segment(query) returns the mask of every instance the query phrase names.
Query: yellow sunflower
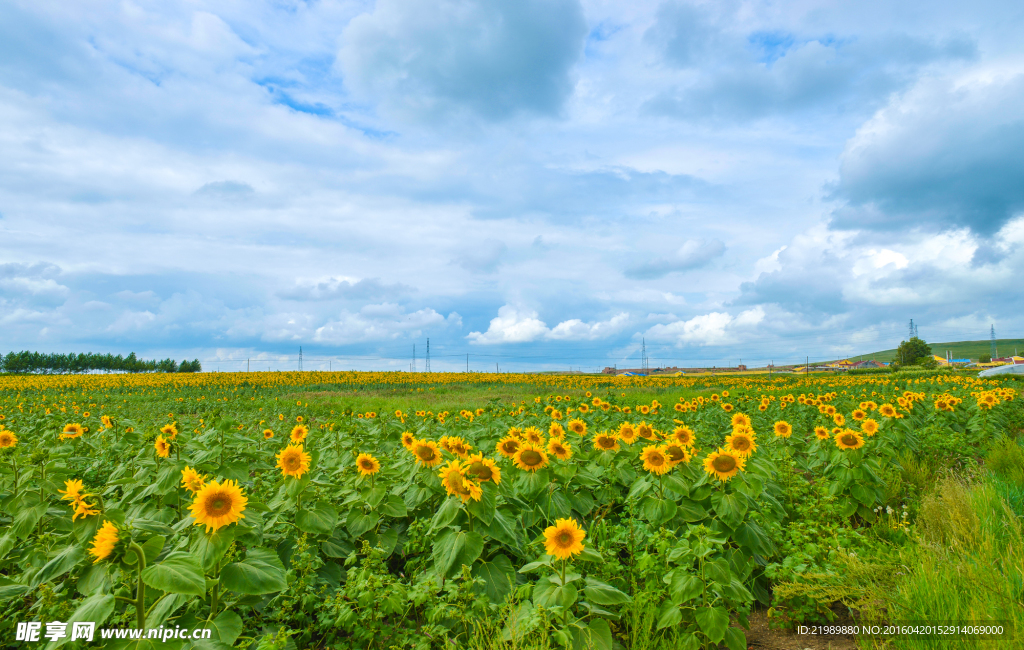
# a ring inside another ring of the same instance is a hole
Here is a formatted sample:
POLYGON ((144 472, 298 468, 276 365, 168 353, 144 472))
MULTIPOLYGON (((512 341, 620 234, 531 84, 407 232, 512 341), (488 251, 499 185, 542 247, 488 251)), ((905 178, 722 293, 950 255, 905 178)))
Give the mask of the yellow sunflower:
POLYGON ((372 455, 368 453, 360 453, 356 459, 356 466, 361 476, 370 476, 379 472, 381 466, 379 461, 372 455))
POLYGON ((75 508, 72 519, 74 521, 81 517, 83 518, 89 516, 100 514, 100 510, 96 509, 96 504, 89 504, 84 498, 75 502, 74 506, 75 508))
POLYGON ((271 439, 275 436, 273 430, 269 429, 265 429, 263 432, 264 439, 271 439))
POLYGON ((520 469, 534 472, 544 467, 548 464, 549 460, 547 455, 541 447, 528 443, 524 443, 516 453, 513 458, 514 464, 520 469))
POLYGON ((866 418, 861 423, 861 429, 863 433, 869 436, 873 436, 879 429, 878 422, 871 418, 866 418))
POLYGON ((546 528, 544 532, 546 553, 562 560, 566 560, 580 553, 584 550, 583 540, 586 534, 572 518, 564 519, 556 519, 554 525, 546 528))
POLYGON ((547 451, 560 460, 568 460, 572 457, 573 452, 570 444, 557 439, 551 439, 548 444, 547 451))
POLYGON ((449 442, 449 448, 450 452, 464 459, 468 457, 471 449, 472 449, 472 445, 470 445, 460 438, 456 438, 449 442))
POLYGON ((161 433, 169 437, 167 439, 174 440, 179 432, 176 426, 172 423, 164 426, 160 429, 161 433))
POLYGON ((549 427, 549 435, 553 438, 563 438, 566 434, 565 430, 559 422, 553 421, 549 427))
POLYGON ((636 431, 638 436, 647 440, 654 440, 655 436, 653 427, 645 422, 641 422, 640 424, 636 426, 636 431))
POLYGON ((692 429, 685 425, 681 425, 674 428, 671 438, 681 445, 691 447, 694 445, 695 439, 695 435, 692 429))
POLYGON ((659 475, 664 474, 670 470, 672 465, 664 448, 657 445, 647 445, 641 452, 640 457, 643 462, 644 469, 654 474, 659 475))
POLYGON ((740 471, 744 469, 745 463, 745 459, 735 452, 721 448, 716 451, 709 454, 704 462, 704 468, 707 473, 712 475, 722 481, 728 481, 740 471))
POLYGON ((170 457, 171 445, 162 435, 158 435, 154 443, 154 447, 158 456, 164 458, 170 457))
POLYGON ((411 451, 412 448, 416 440, 413 433, 410 431, 406 431, 401 434, 401 442, 404 448, 411 451))
POLYGON ((215 481, 206 484, 196 495, 190 509, 196 525, 205 525, 207 532, 215 531, 225 526, 236 522, 245 517, 243 513, 248 500, 239 486, 232 480, 226 480, 222 483, 215 481))
POLYGON ((774 424, 774 432, 777 437, 789 438, 792 433, 792 426, 788 422, 784 421, 779 421, 774 424))
POLYGON ((605 451, 617 451, 619 448, 619 442, 617 434, 614 432, 601 432, 594 436, 593 448, 605 451))
POLYGON ((526 428, 522 433, 522 437, 525 441, 535 445, 542 445, 545 443, 545 439, 540 430, 536 427, 531 426, 526 428))
POLYGON ((637 432, 633 425, 627 422, 622 422, 618 428, 617 437, 626 444, 632 444, 638 437, 637 432))
POLYGON ((297 425, 291 430, 290 438, 291 442, 297 444, 304 442, 309 432, 308 427, 301 425, 297 425))
POLYGON ((819 425, 815 427, 814 432, 815 435, 818 440, 824 440, 829 438, 829 432, 827 428, 819 425))
POLYGON ((501 473, 500 469, 494 461, 488 458, 483 457, 482 453, 478 452, 467 459, 464 464, 466 475, 475 480, 481 482, 493 481, 496 485, 501 483, 501 473))
POLYGON ((866 416, 866 412, 861 409, 855 409, 852 413, 852 418, 857 421, 863 420, 866 416))
POLYGON ((757 450, 757 446, 754 435, 741 431, 735 431, 732 435, 726 437, 725 442, 729 451, 735 452, 736 454, 745 458, 749 457, 751 454, 757 450))
POLYGON ((584 414, 588 413, 590 409, 589 405, 585 403, 581 403, 578 407, 577 409, 580 413, 584 413, 584 414))
POLYGON ((579 419, 573 419, 568 422, 567 426, 568 430, 576 434, 581 436, 585 436, 587 432, 587 426, 585 422, 579 419))
POLYGON ((63 432, 60 436, 60 440, 72 439, 80 437, 84 434, 84 429, 81 424, 77 423, 66 424, 63 430, 63 432))
POLYGON ((680 463, 690 463, 691 457, 688 448, 673 441, 669 441, 664 447, 665 453, 670 463, 674 466, 680 463))
POLYGON ((507 458, 513 458, 515 454, 518 450, 522 443, 516 438, 510 435, 500 439, 496 446, 498 453, 507 458))
POLYGON ((412 452, 416 459, 417 464, 430 468, 434 467, 441 463, 443 459, 437 443, 427 440, 417 440, 413 443, 412 452))
POLYGON ((206 477, 187 465, 181 472, 182 476, 182 483, 180 486, 194 494, 199 492, 206 483, 206 477))
POLYGON ((4 429, 6 430, 0 430, 0 449, 12 448, 17 445, 18 439, 12 431, 4 429))
POLYGON ((76 501, 88 495, 84 495, 82 492, 84 485, 81 480, 73 479, 65 481, 65 490, 58 490, 58 493, 62 494, 61 500, 72 501, 76 501))
POLYGON ((731 425, 735 428, 742 426, 745 427, 750 427, 752 424, 751 418, 747 415, 742 413, 735 413, 731 418, 731 425))
POLYGON ((837 447, 844 450, 857 449, 864 445, 863 435, 859 432, 847 429, 836 434, 835 439, 837 447))
POLYGON ((845 426, 845 417, 841 413, 837 413, 833 415, 833 420, 837 426, 845 426))
POLYGON ((891 404, 886 403, 878 407, 878 411, 882 416, 891 418, 896 417, 897 413, 895 407, 891 404))
POLYGON ((282 450, 276 455, 277 461, 277 467, 281 469, 282 475, 292 477, 298 479, 310 469, 311 455, 303 451, 303 447, 300 443, 299 445, 289 445, 282 450))
POLYGON ((95 535, 92 541, 92 546, 88 552, 95 557, 93 563, 95 564, 110 556, 120 541, 120 531, 116 525, 109 521, 105 521, 95 535))

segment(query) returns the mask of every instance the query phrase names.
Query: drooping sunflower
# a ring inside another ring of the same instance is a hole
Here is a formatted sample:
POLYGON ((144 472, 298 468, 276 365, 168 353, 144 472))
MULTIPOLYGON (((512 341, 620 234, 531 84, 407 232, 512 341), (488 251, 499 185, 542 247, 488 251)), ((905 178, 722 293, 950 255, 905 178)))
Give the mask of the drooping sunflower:
POLYGON ((580 419, 573 419, 568 422, 567 426, 568 430, 576 434, 581 436, 585 436, 587 432, 587 426, 585 422, 580 419))
POLYGON ((429 468, 435 467, 442 462, 442 457, 439 449, 437 443, 427 440, 416 440, 413 445, 412 452, 416 458, 416 463, 429 468))
POLYGON ((549 427, 549 437, 562 439, 566 434, 565 430, 560 423, 553 420, 549 427))
POLYGON ((401 442, 404 448, 411 451, 416 439, 414 435, 411 431, 406 431, 401 434, 401 442))
POLYGON ((542 445, 545 443, 545 439, 539 428, 531 426, 523 430, 522 437, 525 441, 535 445, 542 445))
POLYGON ((572 518, 561 518, 556 520, 554 525, 546 528, 544 532, 546 553, 562 560, 566 560, 580 553, 584 550, 583 540, 586 534, 572 518))
POLYGON ((289 445, 282 450, 276 455, 277 461, 277 467, 281 469, 282 475, 300 479, 302 475, 310 470, 311 454, 304 452, 301 444, 297 445, 289 445))
POLYGON ((528 443, 524 443, 516 453, 513 458, 514 464, 520 469, 534 472, 546 466, 549 462, 548 456, 541 447, 528 443))
POLYGON ((745 458, 749 457, 751 454, 757 450, 757 444, 754 436, 744 431, 735 431, 732 435, 726 437, 725 442, 729 450, 745 458))
POLYGON ((199 492, 205 484, 207 477, 201 474, 191 467, 187 466, 181 470, 182 478, 181 487, 195 494, 199 492))
POLYGON ((549 441, 547 449, 548 453, 553 455, 560 460, 568 460, 572 457, 573 453, 570 443, 554 438, 549 441))
POLYGON ((620 440, 626 444, 632 444, 638 437, 636 430, 631 423, 624 422, 619 425, 617 436, 620 440))
POLYGON ((641 452, 640 457, 643 462, 644 469, 656 475, 663 475, 671 469, 672 465, 664 448, 658 445, 647 445, 641 452))
POLYGON ((863 433, 869 436, 873 436, 879 429, 879 424, 875 420, 871 418, 866 418, 861 423, 861 429, 863 433))
POLYGON ((619 448, 619 440, 617 434, 614 432, 607 431, 605 432, 600 432, 595 435, 593 444, 595 449, 603 451, 617 451, 619 448))
POLYGON ((674 466, 680 463, 690 463, 691 457, 688 448, 671 440, 663 446, 666 455, 670 463, 674 466))
POLYGON ((12 448, 17 445, 18 439, 12 431, 4 429, 5 430, 0 430, 0 449, 12 448))
POLYGON ((245 517, 243 513, 248 500, 239 486, 232 480, 226 480, 222 483, 217 481, 208 482, 196 495, 190 509, 196 525, 205 525, 207 532, 214 532, 220 528, 236 522, 245 517))
POLYGON ((493 481, 496 485, 501 483, 501 470, 493 460, 483 457, 483 454, 479 452, 470 456, 464 463, 465 471, 466 475, 475 480, 481 482, 493 481))
POLYGON ((154 443, 154 447, 158 456, 164 458, 170 457, 171 445, 162 435, 158 435, 154 443))
POLYGON ((709 454, 704 462, 704 468, 707 473, 712 475, 722 481, 728 481, 740 471, 744 469, 745 463, 745 459, 735 452, 721 448, 716 451, 709 454))
POLYGON ((815 427, 814 431, 815 435, 818 440, 824 440, 830 438, 829 432, 827 428, 819 425, 815 427))
POLYGON ((174 440, 179 432, 177 428, 174 423, 163 426, 160 430, 161 433, 167 436, 169 440, 174 440))
POLYGON ((75 502, 74 506, 75 508, 72 519, 75 522, 79 517, 83 518, 94 515, 100 514, 100 510, 96 509, 96 504, 90 504, 83 498, 75 502))
POLYGON ((789 438, 792 433, 792 426, 786 421, 779 421, 774 424, 774 432, 777 437, 789 438))
POLYGON ((644 421, 636 426, 636 431, 638 436, 647 440, 655 440, 654 428, 650 425, 644 421))
POLYGON ((92 546, 88 552, 95 557, 93 563, 95 564, 106 558, 110 557, 120 541, 120 531, 116 525, 109 521, 105 521, 95 535, 92 541, 92 546))
POLYGON ((516 438, 510 435, 509 435, 499 440, 496 446, 498 453, 507 458, 512 458, 518 450, 522 443, 516 438))
POLYGON ((863 435, 859 432, 847 429, 836 434, 835 441, 838 448, 843 450, 858 449, 864 445, 863 435))
POLYGON ((76 501, 86 496, 82 492, 84 485, 81 480, 73 479, 65 481, 65 490, 58 490, 58 493, 62 494, 61 500, 72 501, 76 501))
POLYGON ((453 459, 441 468, 438 474, 444 487, 449 495, 455 495, 455 491, 454 487, 458 481, 462 479, 463 464, 461 460, 453 459))
POLYGON ((681 425, 674 428, 671 438, 676 442, 684 446, 693 447, 695 440, 695 436, 693 430, 687 426, 681 425))
POLYGON ((381 466, 379 461, 372 455, 368 453, 360 453, 356 459, 356 466, 360 475, 364 477, 373 475, 379 472, 381 466))
POLYGON ((290 436, 291 443, 298 444, 304 442, 309 432, 308 427, 300 424, 295 426, 292 430, 290 436))
POLYGON ((735 428, 742 426, 745 427, 750 427, 752 424, 751 418, 747 415, 742 413, 735 413, 731 418, 731 425, 735 428))

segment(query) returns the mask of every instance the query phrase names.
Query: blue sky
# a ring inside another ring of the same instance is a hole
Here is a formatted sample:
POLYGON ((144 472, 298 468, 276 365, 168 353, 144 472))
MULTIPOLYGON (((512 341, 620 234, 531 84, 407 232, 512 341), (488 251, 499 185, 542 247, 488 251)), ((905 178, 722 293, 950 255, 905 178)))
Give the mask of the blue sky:
POLYGON ((897 346, 911 317, 927 341, 984 339, 993 323, 1000 337, 1024 336, 1024 40, 1024 5, 1018 2, 610 2, 603 0, 486 0, 59 2, 14 0, 0 4, 0 350, 136 352, 147 357, 201 358, 206 369, 292 368, 300 345, 308 368, 409 369, 414 343, 421 361, 429 336, 433 370, 488 370, 636 367, 643 340, 653 366, 781 362, 857 354, 897 346))

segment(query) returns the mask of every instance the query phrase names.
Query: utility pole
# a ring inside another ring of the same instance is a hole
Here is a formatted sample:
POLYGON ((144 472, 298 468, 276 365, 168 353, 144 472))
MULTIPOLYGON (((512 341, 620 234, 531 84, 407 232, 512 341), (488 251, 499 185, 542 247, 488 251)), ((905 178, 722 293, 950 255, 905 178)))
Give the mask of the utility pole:
POLYGON ((991 356, 993 360, 998 358, 995 330, 994 329, 994 324, 992 323, 990 332, 991 340, 991 356))
POLYGON ((430 360, 430 351, 429 338, 427 338, 426 348, 425 367, 425 373, 431 373, 430 360))
POLYGON ((649 374, 649 363, 646 351, 645 340, 646 339, 642 339, 641 364, 642 370, 645 375, 649 374))
POLYGON ((805 376, 809 375, 809 356, 805 358, 805 376))
POLYGON ((298 363, 298 370, 301 372, 303 369, 303 362, 302 347, 300 346, 299 358, 298 363))

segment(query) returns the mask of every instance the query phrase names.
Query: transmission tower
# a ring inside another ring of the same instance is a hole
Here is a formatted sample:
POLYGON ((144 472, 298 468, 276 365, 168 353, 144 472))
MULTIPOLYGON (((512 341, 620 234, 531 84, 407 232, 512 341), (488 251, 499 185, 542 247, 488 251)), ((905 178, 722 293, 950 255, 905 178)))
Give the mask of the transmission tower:
POLYGON ((300 346, 299 358, 298 363, 298 370, 301 371, 303 370, 302 347, 300 346))
POLYGON ((430 350, 429 339, 428 337, 426 345, 425 368, 425 373, 431 373, 430 362, 430 350))
POLYGON ((998 358, 997 350, 996 337, 994 328, 994 324, 993 324, 990 331, 991 343, 991 356, 993 360, 998 358))
POLYGON ((416 347, 414 343, 413 347, 412 368, 412 372, 416 372, 416 347))
POLYGON ((913 338, 918 337, 918 327, 914 324, 913 319, 910 319, 909 326, 909 338, 913 338))
POLYGON ((649 373, 649 361, 647 356, 645 343, 645 339, 642 339, 642 347, 641 358, 642 370, 645 375, 649 373))

